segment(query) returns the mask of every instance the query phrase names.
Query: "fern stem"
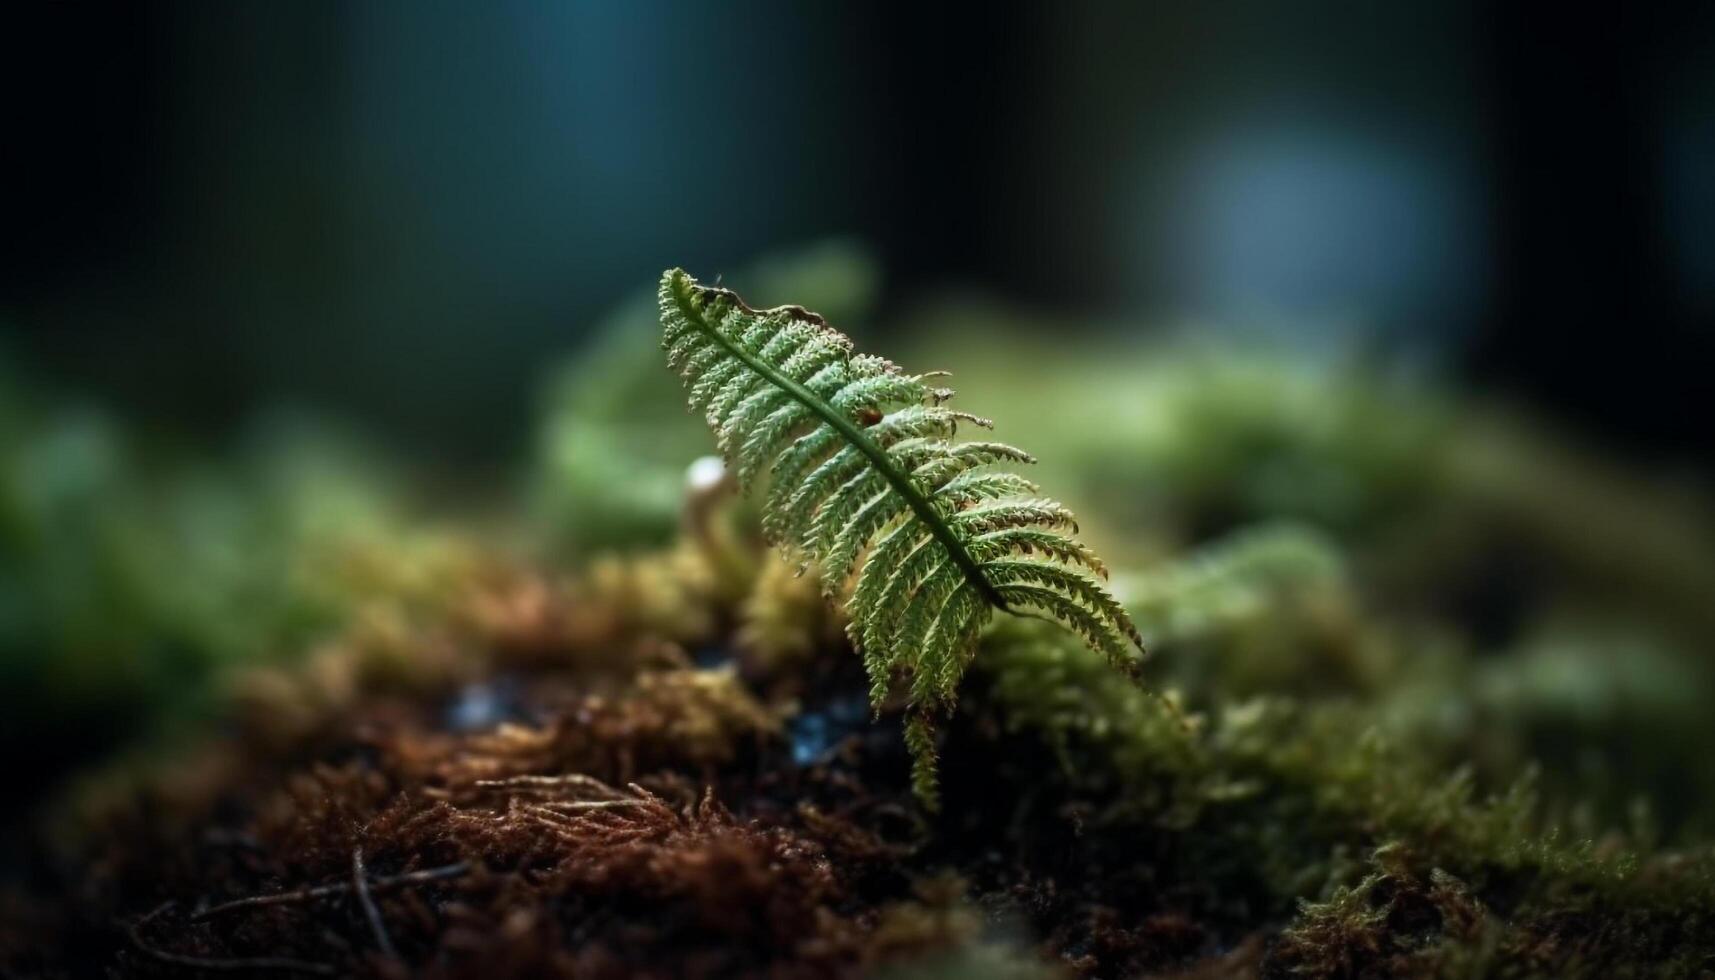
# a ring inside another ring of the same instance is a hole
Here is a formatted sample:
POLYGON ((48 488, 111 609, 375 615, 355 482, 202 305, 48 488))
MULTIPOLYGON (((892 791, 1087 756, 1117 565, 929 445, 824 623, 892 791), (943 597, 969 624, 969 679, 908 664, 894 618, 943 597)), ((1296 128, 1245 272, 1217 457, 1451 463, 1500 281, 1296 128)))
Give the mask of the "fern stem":
MULTIPOLYGON (((1009 612, 1013 611, 993 587, 944 519, 906 473, 894 464, 884 449, 871 439, 858 426, 828 405, 806 388, 732 342, 704 317, 686 290, 693 288, 688 277, 681 274, 674 282, 674 298, 682 314, 725 350, 759 375, 788 393, 832 427, 870 460, 893 488, 908 504, 965 575, 995 608, 1009 612)), ((730 296, 727 290, 717 290, 722 294, 730 296)))

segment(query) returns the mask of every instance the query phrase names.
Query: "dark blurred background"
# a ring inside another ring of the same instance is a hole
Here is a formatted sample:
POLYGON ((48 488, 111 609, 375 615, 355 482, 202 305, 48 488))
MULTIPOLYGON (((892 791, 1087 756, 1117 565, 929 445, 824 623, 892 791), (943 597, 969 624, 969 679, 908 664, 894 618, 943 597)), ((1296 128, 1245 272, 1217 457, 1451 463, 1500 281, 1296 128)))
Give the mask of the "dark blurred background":
POLYGON ((772 3, 30 5, 3 14, 4 252, 0 259, 0 346, 66 389, 98 391, 129 416, 217 438, 251 408, 283 400, 320 405, 457 466, 482 467, 513 457, 527 441, 541 365, 575 345, 601 311, 676 264, 711 277, 764 250, 840 232, 870 242, 884 261, 891 304, 946 284, 970 285, 1017 303, 1155 322, 1263 323, 1293 344, 1347 343, 1429 359, 1484 387, 1522 395, 1643 461, 1709 466, 1707 374, 1715 339, 1715 8, 1526 4, 1145 4, 837 5, 772 3))

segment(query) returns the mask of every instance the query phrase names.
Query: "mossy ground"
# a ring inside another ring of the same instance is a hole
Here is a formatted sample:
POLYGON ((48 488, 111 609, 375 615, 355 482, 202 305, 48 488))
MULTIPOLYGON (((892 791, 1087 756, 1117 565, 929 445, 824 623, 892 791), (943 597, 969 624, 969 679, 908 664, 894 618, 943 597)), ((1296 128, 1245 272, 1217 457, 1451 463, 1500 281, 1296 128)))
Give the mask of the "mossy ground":
MULTIPOLYGON (((1176 345, 1086 352, 1010 311, 966 302, 922 317, 901 334, 957 342, 910 365, 958 367, 962 396, 1043 455, 1042 483, 1075 504, 1155 656, 1138 688, 1066 636, 1035 622, 1003 620, 987 633, 939 740, 944 800, 935 814, 914 799, 895 705, 872 717, 861 667, 820 589, 756 541, 753 516, 716 486, 684 491, 684 466, 709 446, 661 363, 649 304, 628 308, 554 389, 529 501, 506 499, 502 516, 423 521, 408 494, 368 473, 372 453, 291 452, 266 439, 240 473, 159 465, 128 451, 118 426, 65 425, 54 411, 0 399, 0 579, 19 589, 0 621, 0 708, 21 794, 42 795, 46 777, 127 739, 133 747, 46 807, 12 808, 0 862, 0 974, 43 977, 208 975, 505 976, 1656 977, 1715 976, 1715 666, 1715 523, 1704 497, 1581 450, 1501 410, 1359 368, 1176 345), (148 720, 172 719, 169 738, 142 738, 148 720)), ((873 299, 874 268, 846 248, 755 271, 745 289, 763 302, 804 302, 850 328, 873 299)))
MULTIPOLYGON (((1208 718, 1139 690, 1041 623, 1010 623, 990 635, 944 742, 944 808, 932 815, 912 797, 897 719, 869 717, 862 672, 808 583, 769 571, 747 588, 726 584, 744 547, 706 536, 667 555, 610 562, 560 586, 519 568, 489 567, 448 604, 412 618, 367 620, 299 666, 246 673, 221 731, 92 781, 59 815, 24 887, 8 893, 0 962, 10 974, 144 976, 244 972, 379 976, 1127 976, 1698 976, 1715 967, 1715 894, 1708 857, 1547 838, 1532 790, 1480 800, 1470 779, 1383 744, 1364 713, 1330 703, 1257 699, 1208 718)), ((1264 606, 1284 629, 1293 613, 1276 598, 1264 606)))

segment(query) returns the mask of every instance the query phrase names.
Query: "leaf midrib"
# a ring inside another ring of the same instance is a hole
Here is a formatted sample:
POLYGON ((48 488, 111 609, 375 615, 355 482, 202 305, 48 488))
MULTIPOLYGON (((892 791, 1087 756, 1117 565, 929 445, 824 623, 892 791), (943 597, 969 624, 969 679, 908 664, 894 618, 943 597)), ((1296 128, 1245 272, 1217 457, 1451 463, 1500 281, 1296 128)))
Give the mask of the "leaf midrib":
POLYGON ((687 276, 681 275, 675 283, 674 296, 682 314, 721 347, 763 378, 785 391, 837 431, 852 445, 865 455, 889 483, 904 499, 969 580, 992 606, 1008 611, 1007 604, 989 582, 953 530, 906 473, 894 465, 885 450, 854 424, 809 390, 732 342, 707 320, 685 292, 685 288, 698 289, 687 276))

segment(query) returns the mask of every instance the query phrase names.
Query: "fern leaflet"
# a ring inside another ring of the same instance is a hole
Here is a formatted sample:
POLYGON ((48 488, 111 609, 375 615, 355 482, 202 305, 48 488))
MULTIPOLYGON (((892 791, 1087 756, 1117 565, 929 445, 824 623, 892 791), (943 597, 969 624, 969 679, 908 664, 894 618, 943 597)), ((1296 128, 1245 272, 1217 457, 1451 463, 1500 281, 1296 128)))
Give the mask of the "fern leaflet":
POLYGON ((755 311, 729 290, 701 285, 681 270, 669 270, 659 289, 664 351, 689 390, 690 409, 704 414, 729 465, 747 489, 768 474, 762 526, 770 540, 815 562, 831 599, 855 576, 847 603, 850 636, 871 678, 871 701, 878 709, 896 680, 909 679, 907 743, 914 758, 913 783, 926 804, 935 805, 934 715, 951 710, 958 683, 994 610, 1057 620, 1126 673, 1135 675, 1142 640, 1126 612, 1099 581, 1107 574, 1099 558, 1072 537, 1077 522, 1062 505, 1040 497, 1034 483, 996 466, 1035 462, 1021 450, 993 441, 953 442, 960 422, 990 428, 989 421, 946 406, 952 391, 934 384, 937 374, 909 375, 884 358, 856 353, 850 340, 799 306, 755 311))

